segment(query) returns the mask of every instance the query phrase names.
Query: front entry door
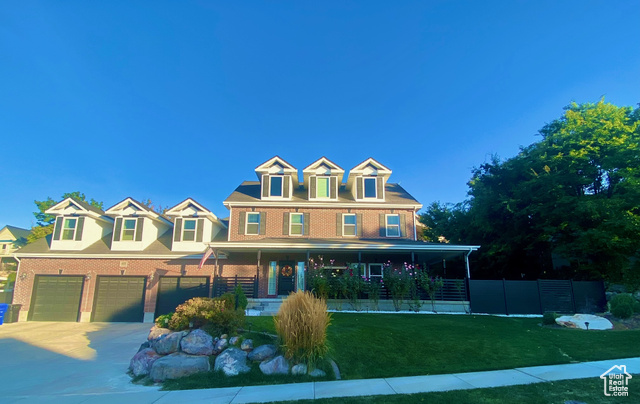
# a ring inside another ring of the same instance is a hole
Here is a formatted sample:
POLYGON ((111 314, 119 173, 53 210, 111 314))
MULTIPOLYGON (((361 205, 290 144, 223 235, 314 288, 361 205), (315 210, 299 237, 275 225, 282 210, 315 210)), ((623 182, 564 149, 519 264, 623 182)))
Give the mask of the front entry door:
POLYGON ((278 295, 287 295, 295 290, 295 262, 291 261, 279 261, 278 282, 278 295))

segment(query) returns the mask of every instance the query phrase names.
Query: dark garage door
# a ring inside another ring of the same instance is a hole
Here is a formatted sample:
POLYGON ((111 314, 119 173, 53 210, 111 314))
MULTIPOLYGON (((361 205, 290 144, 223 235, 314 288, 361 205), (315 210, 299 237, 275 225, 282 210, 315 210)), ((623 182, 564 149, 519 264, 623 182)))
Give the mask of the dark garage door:
POLYGON ((41 275, 35 277, 33 292, 28 319, 32 321, 68 321, 73 322, 78 320, 78 317, 84 282, 84 276, 41 275))
POLYGON ((146 277, 110 276, 98 276, 92 316, 92 321, 97 322, 142 322, 144 315, 144 296, 146 281, 146 277))
POLYGON ((177 306, 194 297, 209 297, 209 277, 160 277, 157 301, 156 309, 155 313, 156 317, 174 311, 177 306))

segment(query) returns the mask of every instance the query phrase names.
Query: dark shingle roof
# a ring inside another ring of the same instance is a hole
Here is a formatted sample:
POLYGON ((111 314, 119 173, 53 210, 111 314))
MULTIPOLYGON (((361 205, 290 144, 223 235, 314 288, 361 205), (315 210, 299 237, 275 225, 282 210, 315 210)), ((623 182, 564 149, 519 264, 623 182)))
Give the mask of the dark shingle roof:
POLYGON ((8 225, 7 225, 2 229, 0 229, 0 231, 6 228, 16 239, 26 238, 30 234, 30 230, 17 227, 8 225))

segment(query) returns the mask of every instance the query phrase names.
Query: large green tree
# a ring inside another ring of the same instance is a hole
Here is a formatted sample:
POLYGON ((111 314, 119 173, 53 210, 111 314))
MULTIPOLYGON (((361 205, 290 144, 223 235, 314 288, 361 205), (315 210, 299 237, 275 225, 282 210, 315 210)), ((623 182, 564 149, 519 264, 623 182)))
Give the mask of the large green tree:
MULTIPOLYGON (((33 213, 37 221, 37 225, 32 227, 31 232, 26 240, 30 243, 52 233, 55 220, 55 216, 45 213, 50 208, 59 202, 49 197, 45 200, 41 201, 34 201, 38 210, 39 211, 33 213)), ((85 194, 77 191, 69 193, 65 193, 61 196, 61 200, 68 198, 72 198, 79 201, 86 202, 95 207, 103 210, 103 202, 99 202, 92 198, 87 202, 85 194)))
POLYGON ((438 232, 447 239, 483 245, 476 265, 485 277, 529 278, 566 276, 576 278, 592 278, 601 276, 615 281, 630 275, 630 260, 640 249, 640 146, 639 109, 615 106, 602 100, 596 104, 569 104, 562 117, 546 125, 540 130, 541 140, 525 148, 515 157, 502 161, 496 158, 474 170, 469 186, 469 199, 466 203, 453 206, 431 205, 422 216, 422 222, 428 225, 431 239, 438 232), (563 258, 568 265, 563 274, 553 270, 552 260, 554 256, 563 258))

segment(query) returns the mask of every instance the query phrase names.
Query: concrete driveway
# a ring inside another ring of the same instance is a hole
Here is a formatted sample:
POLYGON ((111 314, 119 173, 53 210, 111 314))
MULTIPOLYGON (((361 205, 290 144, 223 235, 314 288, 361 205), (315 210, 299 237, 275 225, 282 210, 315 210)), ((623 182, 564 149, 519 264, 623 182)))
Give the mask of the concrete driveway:
POLYGON ((137 323, 71 323, 49 322, 25 322, 0 325, 0 354, 2 359, 0 370, 0 402, 55 402, 55 396, 64 402, 75 402, 74 395, 151 391, 158 391, 157 387, 138 386, 130 383, 130 378, 126 373, 131 358, 137 351, 141 343, 145 341, 151 324, 137 323))

